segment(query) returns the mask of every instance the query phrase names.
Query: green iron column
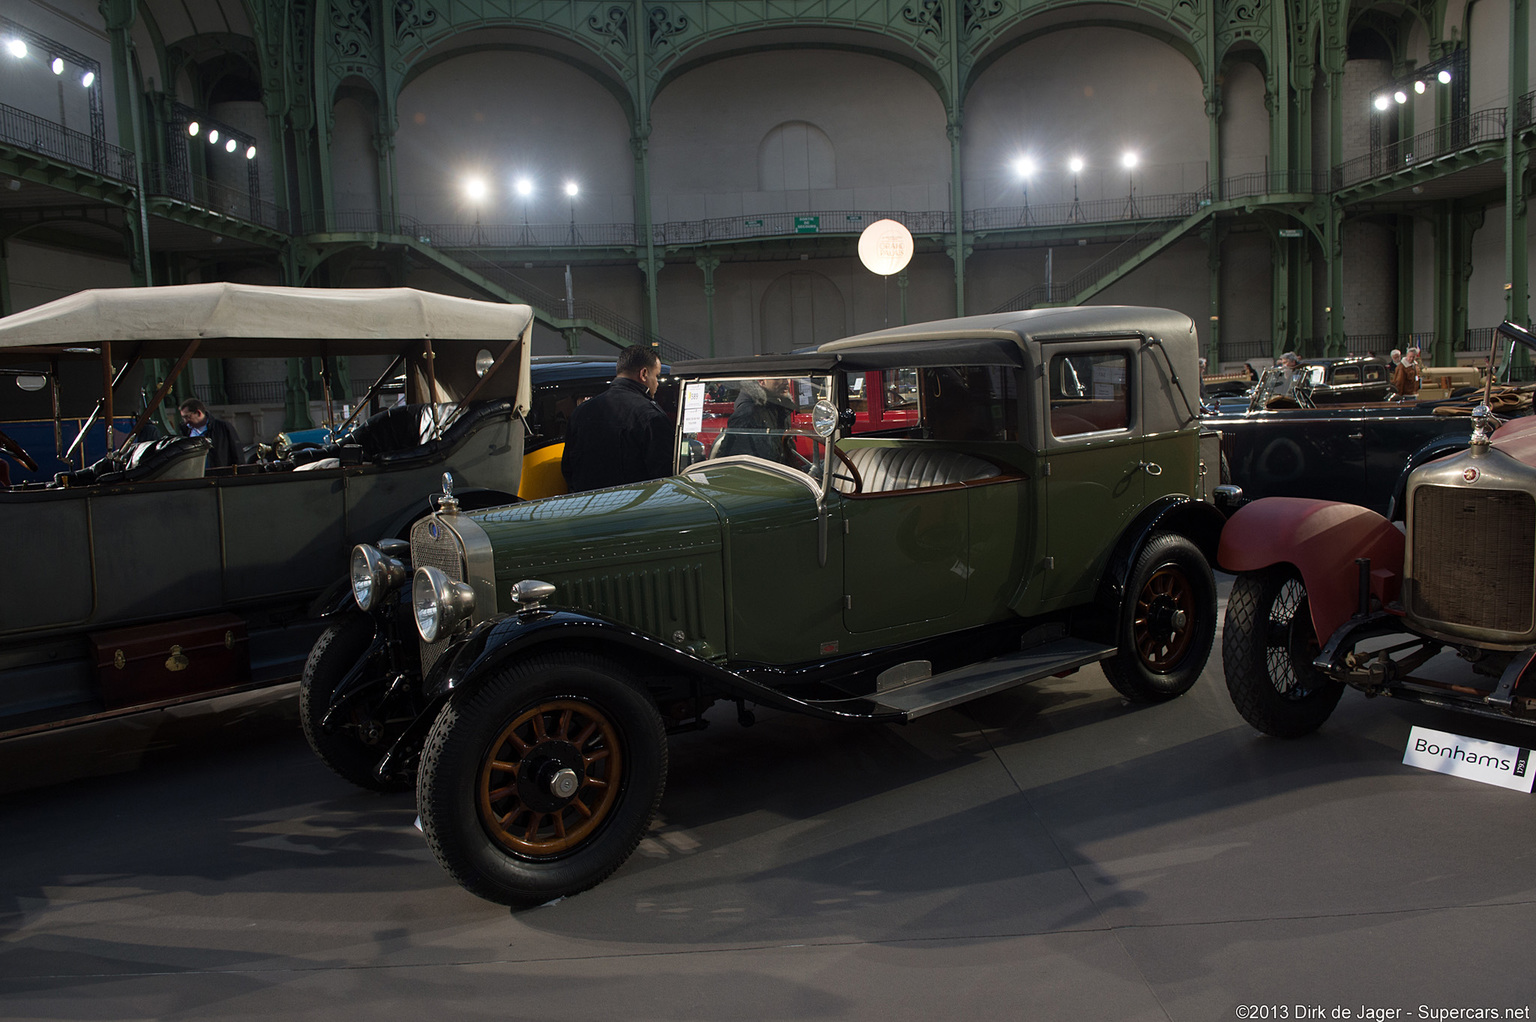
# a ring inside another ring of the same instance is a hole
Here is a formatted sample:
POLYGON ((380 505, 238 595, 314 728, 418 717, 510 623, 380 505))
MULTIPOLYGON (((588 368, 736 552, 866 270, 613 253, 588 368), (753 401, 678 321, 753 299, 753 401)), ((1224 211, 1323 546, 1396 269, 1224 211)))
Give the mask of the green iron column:
POLYGON ((708 338, 708 355, 713 358, 716 354, 716 342, 714 308, 714 297, 716 293, 714 273, 722 261, 716 256, 702 256, 695 261, 702 272, 704 277, 703 293, 705 298, 705 304, 708 338))
POLYGON ((1219 364, 1220 317, 1221 311, 1220 290, 1221 250, 1221 233, 1213 220, 1208 220, 1200 233, 1207 246, 1209 335, 1204 349, 1211 371, 1219 364))
POLYGON ((141 93, 132 73, 129 57, 131 46, 129 31, 137 19, 136 0, 101 0, 99 9, 109 34, 114 86, 118 116, 118 132, 120 145, 133 150, 136 181, 136 216, 129 215, 128 225, 134 241, 132 256, 133 278, 136 285, 149 286, 153 284, 147 213, 147 193, 145 167, 146 153, 142 124, 141 93))
POLYGON ((640 267, 645 278, 645 312, 650 344, 654 346, 659 336, 658 276, 662 266, 656 255, 648 169, 649 109, 652 98, 647 47, 648 33, 643 30, 649 18, 644 0, 632 0, 631 15, 633 25, 635 74, 634 83, 634 128, 631 145, 634 158, 635 204, 635 223, 642 234, 644 259, 640 267))
POLYGON ((956 316, 966 315, 965 283, 965 266, 968 249, 964 226, 962 171, 960 143, 961 130, 958 116, 948 124, 947 131, 951 144, 951 213, 954 222, 953 241, 950 250, 954 268, 956 316))
POLYGON ((1509 38, 1509 83, 1506 120, 1505 253, 1506 320, 1523 325, 1529 323, 1529 297, 1526 180, 1530 156, 1519 141, 1519 105, 1528 88, 1528 0, 1508 0, 1510 21, 1509 38))

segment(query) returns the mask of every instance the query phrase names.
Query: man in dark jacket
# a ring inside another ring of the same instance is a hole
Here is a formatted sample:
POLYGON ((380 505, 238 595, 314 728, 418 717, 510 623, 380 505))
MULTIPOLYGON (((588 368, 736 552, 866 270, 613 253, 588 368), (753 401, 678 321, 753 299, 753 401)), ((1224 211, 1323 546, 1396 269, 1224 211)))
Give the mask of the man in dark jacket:
POLYGON ((239 442, 233 429, 229 424, 212 416, 203 402, 196 398, 188 398, 180 404, 179 411, 182 422, 180 433, 184 436, 206 436, 211 445, 205 464, 205 468, 233 466, 241 462, 239 442))
POLYGON ((632 345, 619 353, 615 378, 607 390, 582 403, 572 412, 567 428, 561 468, 570 492, 582 492, 670 475, 673 465, 673 423, 653 400, 660 378, 660 357, 651 349, 641 345, 632 345))

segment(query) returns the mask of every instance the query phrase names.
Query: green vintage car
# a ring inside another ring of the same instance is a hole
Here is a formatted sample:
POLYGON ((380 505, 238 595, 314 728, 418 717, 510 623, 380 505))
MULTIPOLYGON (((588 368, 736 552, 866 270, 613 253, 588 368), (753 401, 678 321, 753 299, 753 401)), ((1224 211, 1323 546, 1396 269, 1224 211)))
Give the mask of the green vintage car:
POLYGON ((1215 633, 1216 595, 1210 564, 1225 516, 1213 503, 1217 439, 1199 431, 1196 336, 1189 316, 1147 307, 1035 310, 925 324, 841 339, 801 353, 679 364, 678 474, 660 480, 476 511, 460 511, 447 487, 406 544, 355 548, 352 564, 357 605, 320 639, 305 675, 306 722, 318 752, 345 777, 376 787, 416 785, 421 827, 443 867, 472 893, 506 904, 536 903, 594 886, 628 858, 655 814, 667 773, 666 734, 704 726, 704 712, 717 701, 734 702, 743 725, 758 705, 852 723, 901 723, 1001 689, 1099 663, 1113 686, 1133 701, 1163 701, 1187 691, 1205 666, 1215 633), (903 397, 896 412, 883 409, 882 394, 903 397))

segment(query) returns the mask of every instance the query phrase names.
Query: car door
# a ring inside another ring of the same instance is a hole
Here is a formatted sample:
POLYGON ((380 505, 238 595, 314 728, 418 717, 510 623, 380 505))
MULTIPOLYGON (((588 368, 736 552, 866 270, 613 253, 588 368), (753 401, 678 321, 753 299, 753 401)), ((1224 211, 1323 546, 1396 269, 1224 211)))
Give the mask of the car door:
POLYGON ((1110 548, 1144 502, 1143 441, 1136 400, 1136 340, 1057 343, 1044 346, 1043 436, 1046 456, 1046 556, 1041 594, 1044 603, 1078 602, 1100 579, 1110 548))

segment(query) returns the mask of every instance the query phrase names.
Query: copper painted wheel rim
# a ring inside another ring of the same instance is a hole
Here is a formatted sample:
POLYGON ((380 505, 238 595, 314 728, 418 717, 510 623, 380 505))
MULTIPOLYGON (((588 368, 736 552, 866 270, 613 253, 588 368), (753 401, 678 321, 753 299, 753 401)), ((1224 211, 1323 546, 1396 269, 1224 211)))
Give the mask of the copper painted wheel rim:
POLYGON ((1138 595, 1133 626, 1133 638, 1140 661, 1150 671, 1164 673, 1178 666, 1193 638, 1196 625, 1196 603, 1194 593, 1185 573, 1177 567, 1165 566, 1154 572, 1138 595))
POLYGON ((616 727, 596 706, 573 699, 559 699, 540 704, 514 718, 489 746, 478 777, 477 798, 482 825, 501 846, 524 857, 548 857, 566 853, 591 836, 604 822, 617 800, 624 766, 616 727))

